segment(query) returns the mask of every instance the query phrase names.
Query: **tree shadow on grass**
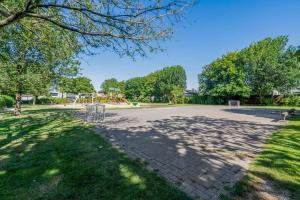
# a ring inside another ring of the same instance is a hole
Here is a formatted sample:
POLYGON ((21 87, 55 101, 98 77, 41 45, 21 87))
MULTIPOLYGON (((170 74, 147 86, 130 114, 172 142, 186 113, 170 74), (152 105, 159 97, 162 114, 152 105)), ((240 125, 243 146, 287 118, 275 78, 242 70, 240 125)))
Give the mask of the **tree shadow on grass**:
POLYGON ((124 200, 141 199, 157 199, 161 200, 178 199, 189 199, 185 194, 179 191, 157 176, 143 169, 144 165, 130 160, 125 155, 118 152, 97 135, 92 134, 88 128, 81 125, 81 121, 72 119, 63 113, 52 113, 52 108, 49 114, 46 110, 39 112, 34 112, 30 111, 30 118, 25 115, 21 118, 7 118, 1 121, 6 125, 1 127, 3 131, 6 128, 13 133, 18 130, 17 135, 9 140, 4 139, 5 142, 0 146, 0 199, 53 199, 57 200, 62 199, 83 199, 87 200, 92 199, 120 199, 124 200), (9 130, 9 127, 16 123, 23 123, 23 125, 13 130, 9 130))
MULTIPOLYGON (((263 179, 267 178, 273 182, 281 187, 289 190, 294 199, 300 199, 300 125, 299 123, 296 125, 288 125, 272 135, 264 149, 260 155, 256 160, 254 164, 254 168, 249 172, 252 174, 263 179)), ((300 120, 299 115, 295 120, 300 120)))
POLYGON ((248 173, 247 177, 252 178, 249 180, 245 179, 242 183, 237 184, 233 189, 234 192, 238 188, 242 188, 240 193, 233 192, 233 198, 235 199, 245 198, 250 195, 254 196, 257 200, 263 199, 261 194, 267 194, 270 196, 281 197, 283 199, 293 199, 297 200, 300 199, 300 127, 300 116, 296 116, 289 124, 271 135, 263 149, 263 150, 253 163, 248 173))

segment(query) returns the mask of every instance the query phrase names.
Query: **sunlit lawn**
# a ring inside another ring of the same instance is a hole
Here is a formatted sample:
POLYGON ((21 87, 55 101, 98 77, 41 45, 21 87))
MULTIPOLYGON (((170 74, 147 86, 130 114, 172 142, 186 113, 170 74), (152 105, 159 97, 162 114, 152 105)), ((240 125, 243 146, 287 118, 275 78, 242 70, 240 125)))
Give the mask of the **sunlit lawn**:
POLYGON ((260 188, 259 183, 263 180, 271 182, 274 187, 272 192, 278 192, 275 190, 283 190, 288 191, 288 195, 292 199, 300 200, 300 116, 296 116, 285 126, 271 135, 261 153, 251 165, 247 176, 232 189, 233 196, 240 197, 239 199, 245 199, 250 194, 255 197, 255 193, 259 193, 264 188, 260 188))
POLYGON ((69 199, 73 200, 80 199, 88 200, 93 199, 101 199, 105 200, 114 199, 127 200, 140 199, 159 200, 190 199, 185 194, 176 189, 164 180, 153 173, 147 171, 142 163, 130 160, 129 158, 113 149, 108 143, 99 136, 92 133, 90 129, 80 121, 70 116, 69 112, 59 109, 50 109, 45 106, 39 106, 38 109, 27 109, 19 119, 15 117, 7 114, 0 117, 0 199, 6 200, 11 199, 19 200, 50 199, 56 200, 63 199, 69 199))

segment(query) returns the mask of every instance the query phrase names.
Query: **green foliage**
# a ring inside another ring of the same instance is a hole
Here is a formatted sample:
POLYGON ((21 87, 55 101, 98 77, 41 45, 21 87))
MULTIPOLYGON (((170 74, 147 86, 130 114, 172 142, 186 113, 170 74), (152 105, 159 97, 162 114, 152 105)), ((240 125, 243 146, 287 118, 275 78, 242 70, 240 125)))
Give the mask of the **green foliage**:
POLYGON ((273 90, 277 90, 283 93, 287 93, 294 87, 298 86, 299 82, 300 74, 300 67, 298 64, 296 56, 294 56, 296 50, 292 48, 285 50, 288 40, 287 36, 280 36, 276 38, 267 38, 261 41, 252 44, 248 47, 240 52, 240 64, 244 69, 247 75, 246 79, 247 83, 252 89, 252 93, 260 97, 261 98, 272 93, 273 90))
POLYGON ((12 107, 15 103, 14 97, 13 99, 11 96, 4 95, 0 95, 0 109, 7 107, 12 107))
POLYGON ((173 88, 171 92, 171 99, 172 103, 176 104, 179 103, 183 104, 184 102, 184 88, 183 88, 179 86, 173 86, 173 88))
POLYGON ((288 96, 282 99, 282 104, 288 106, 300 106, 300 96, 296 96, 293 95, 289 96, 288 96))
POLYGON ((254 95, 258 96, 261 104, 265 103, 264 98, 272 93, 272 91, 276 90, 283 94, 289 93, 291 89, 292 89, 300 85, 300 80, 299 48, 291 47, 287 47, 288 38, 285 36, 281 36, 274 38, 268 38, 252 44, 248 47, 238 52, 233 53, 229 53, 214 61, 210 64, 204 67, 203 72, 198 76, 201 94, 213 96, 223 96, 229 98, 233 97, 238 98, 249 97, 250 95, 254 95))
POLYGON ((69 103, 69 100, 67 98, 63 98, 49 97, 41 97, 43 98, 39 98, 36 100, 36 104, 48 105, 53 104, 65 104, 69 103))
POLYGON ((208 65, 204 67, 204 69, 199 77, 200 92, 205 95, 215 96, 232 97, 246 97, 250 96, 251 89, 247 86, 246 81, 246 75, 242 67, 237 65, 238 59, 238 53, 232 52, 225 55, 208 65))
POLYGON ((117 79, 113 78, 110 78, 112 79, 108 79, 104 80, 102 84, 101 85, 101 89, 105 92, 103 93, 109 94, 111 92, 115 92, 113 91, 112 90, 112 89, 116 89, 119 90, 120 93, 124 93, 125 87, 125 83, 124 81, 120 81, 120 83, 117 79))
POLYGON ((186 87, 186 75, 185 71, 182 66, 176 65, 178 66, 173 66, 164 68, 161 70, 156 72, 156 78, 154 96, 158 99, 163 102, 170 102, 172 98, 172 92, 175 86, 176 87, 180 87, 182 91, 183 92, 186 87))
POLYGON ((69 32, 54 27, 49 24, 38 24, 33 21, 23 21, 25 22, 12 24, 1 29, 0 36, 0 67, 0 90, 8 94, 13 93, 16 95, 16 114, 20 114, 21 110, 21 95, 25 93, 31 93, 34 95, 40 95, 46 93, 51 81, 57 78, 60 74, 61 69, 78 62, 73 58, 81 50, 77 43, 77 39, 75 35, 69 32), (31 27, 36 31, 30 31, 31 27))
MULTIPOLYGON (((53 28, 62 30, 65 34, 69 33, 74 34, 78 38, 77 43, 84 47, 87 52, 92 48, 100 48, 104 50, 111 50, 120 55, 124 55, 133 57, 137 55, 145 56, 146 53, 160 49, 158 44, 160 40, 168 38, 172 35, 173 24, 178 21, 183 10, 193 4, 195 0, 187 0, 179 2, 175 0, 164 1, 158 0, 136 1, 121 1, 99 0, 82 0, 78 1, 62 0, 58 1, 54 0, 0 0, 0 29, 17 24, 32 22, 36 23, 36 27, 27 26, 27 29, 32 32, 38 31, 40 27, 51 25, 53 28)), ((59 44, 63 46, 66 41, 59 44)))
POLYGON ((61 78, 59 85, 59 88, 61 92, 66 93, 78 94, 79 93, 91 93, 95 92, 94 86, 92 84, 90 79, 86 77, 82 76, 81 77, 71 78, 67 78, 65 77, 61 78))
POLYGON ((125 94, 126 98, 132 101, 136 101, 149 102, 149 99, 145 99, 147 98, 145 91, 146 90, 145 85, 145 78, 143 77, 135 77, 137 78, 133 78, 126 81, 125 90, 125 94))
POLYGON ((167 67, 160 70, 152 73, 144 77, 138 77, 131 79, 127 80, 125 86, 125 94, 126 98, 133 101, 150 102, 154 100, 158 102, 168 102, 172 101, 181 102, 183 101, 183 93, 186 86, 186 77, 185 70, 180 66, 170 66, 172 67, 167 67))
POLYGON ((297 115, 285 126, 273 133, 268 139, 261 152, 250 166, 249 170, 244 178, 231 189, 233 199, 255 199, 260 199, 262 192, 265 191, 261 189, 266 186, 260 187, 261 184, 272 184, 275 189, 279 188, 283 191, 288 190, 288 195, 290 199, 299 199, 300 193, 300 159, 299 161, 300 153, 300 116, 297 115))
POLYGON ((227 99, 223 97, 212 96, 208 95, 199 95, 197 94, 190 97, 185 97, 185 103, 192 104, 196 104, 213 105, 224 105, 228 103, 227 99))
POLYGON ((95 92, 94 86, 92 84, 90 79, 86 77, 78 77, 73 79, 75 88, 73 93, 91 93, 95 92))

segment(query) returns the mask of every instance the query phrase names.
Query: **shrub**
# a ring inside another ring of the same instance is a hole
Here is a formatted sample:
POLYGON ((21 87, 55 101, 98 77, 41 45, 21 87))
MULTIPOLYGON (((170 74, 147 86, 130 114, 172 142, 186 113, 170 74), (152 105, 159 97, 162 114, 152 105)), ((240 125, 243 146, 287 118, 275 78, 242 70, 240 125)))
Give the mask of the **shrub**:
POLYGON ((190 97, 185 97, 185 103, 195 104, 199 104, 214 105, 223 105, 227 104, 227 102, 226 98, 210 96, 206 95, 194 95, 190 97))
POLYGON ((13 99, 12 97, 5 95, 0 95, 0 109, 7 107, 12 107, 15 103, 14 97, 13 99))
POLYGON ((288 96, 282 99, 282 101, 283 105, 290 106, 300 106, 300 96, 296 96, 292 95, 294 96, 288 96))
POLYGON ((67 98, 63 98, 47 97, 44 97, 40 98, 36 100, 36 104, 64 104, 69 103, 69 100, 67 98))
POLYGON ((277 103, 274 98, 270 97, 266 97, 262 98, 262 103, 261 101, 262 105, 270 106, 274 106, 278 104, 277 103))

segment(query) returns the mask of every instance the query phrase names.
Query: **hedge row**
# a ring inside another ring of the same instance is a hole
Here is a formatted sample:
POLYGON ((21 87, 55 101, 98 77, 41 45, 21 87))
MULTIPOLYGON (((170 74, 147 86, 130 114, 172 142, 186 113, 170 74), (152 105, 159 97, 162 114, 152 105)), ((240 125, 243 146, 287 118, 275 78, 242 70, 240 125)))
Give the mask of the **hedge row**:
POLYGON ((69 100, 66 98, 49 97, 48 97, 41 97, 43 98, 39 98, 36 100, 36 104, 47 104, 45 105, 50 104, 65 104, 69 103, 69 100))
MULTIPOLYGON (((273 106, 300 106, 300 96, 295 95, 292 95, 288 96, 284 96, 286 97, 281 96, 273 97, 269 96, 262 99, 262 105, 273 106)), ((228 103, 229 98, 227 97, 217 97, 201 95, 194 95, 190 97, 186 97, 185 102, 185 103, 196 104, 219 105, 227 105, 228 103)), ((241 104, 246 105, 259 105, 260 103, 258 98, 253 96, 252 97, 246 98, 240 98, 241 104)))

